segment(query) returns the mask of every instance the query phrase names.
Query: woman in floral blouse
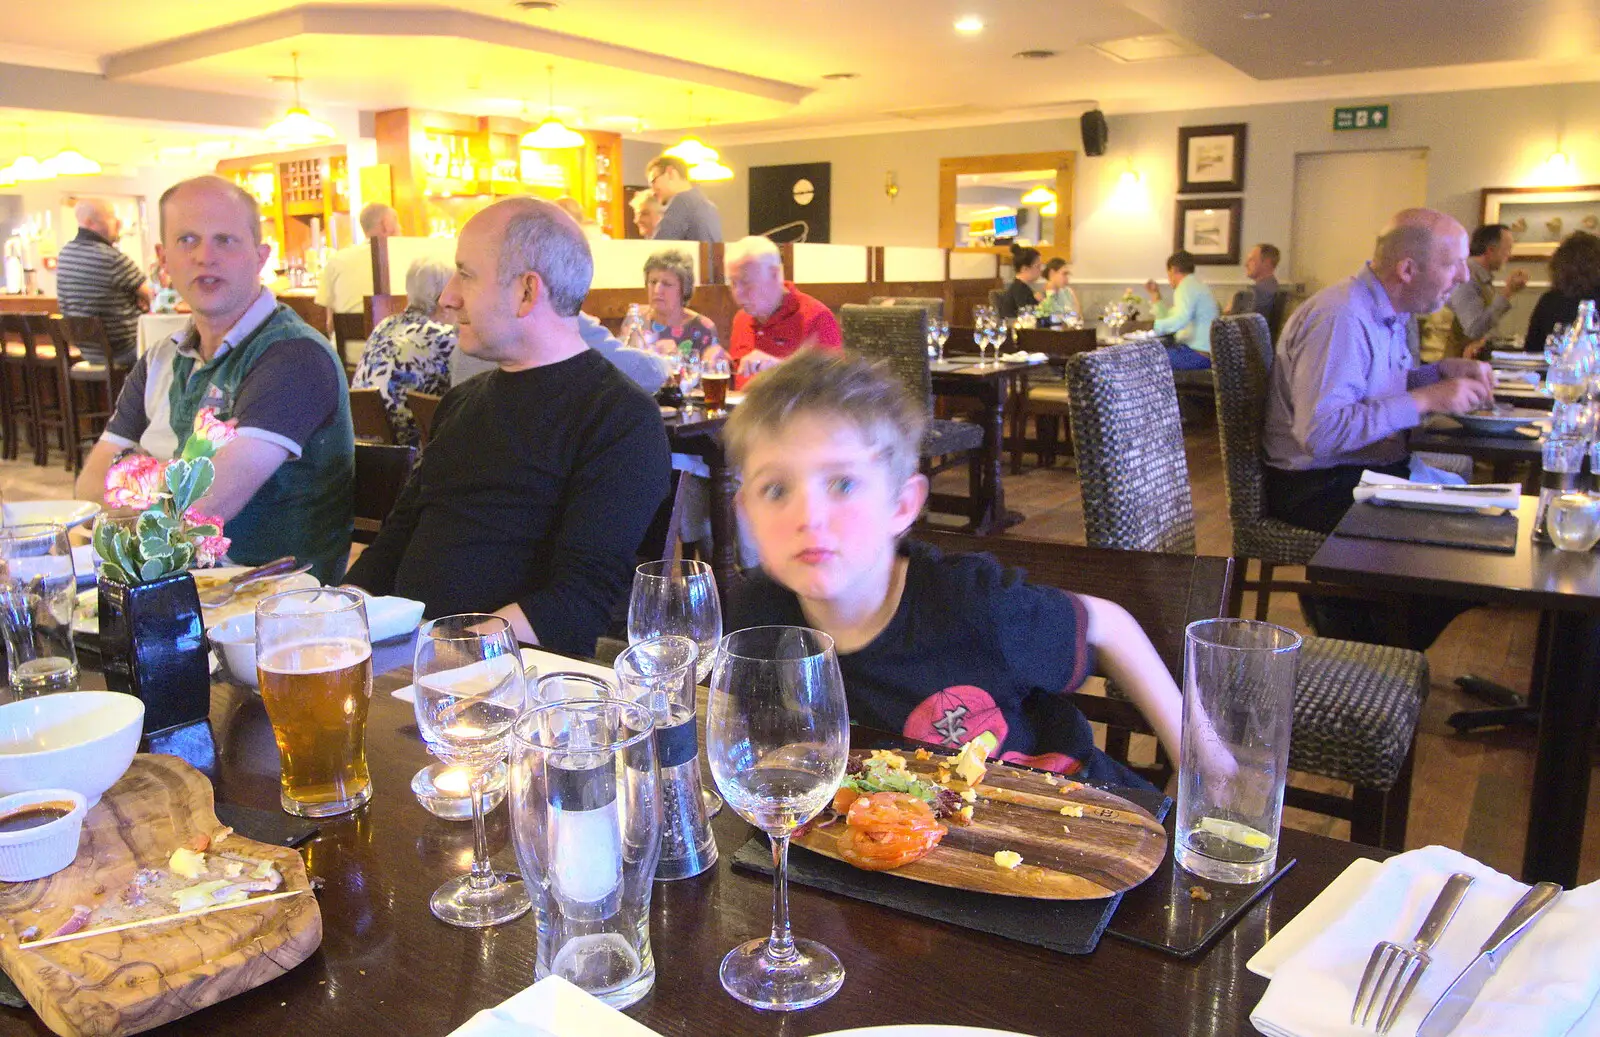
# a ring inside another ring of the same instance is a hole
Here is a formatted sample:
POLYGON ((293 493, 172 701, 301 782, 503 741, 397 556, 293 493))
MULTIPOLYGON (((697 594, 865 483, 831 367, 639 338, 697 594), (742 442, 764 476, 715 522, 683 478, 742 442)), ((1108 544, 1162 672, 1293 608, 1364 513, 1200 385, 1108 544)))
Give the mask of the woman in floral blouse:
POLYGON ((457 340, 456 326, 443 322, 438 300, 453 271, 439 260, 422 258, 412 264, 406 275, 407 309, 380 322, 369 337, 351 384, 351 389, 378 389, 398 444, 417 446, 421 433, 406 401, 409 391, 441 395, 450 387, 448 361, 457 340))
POLYGON ((665 249, 651 255, 644 266, 651 333, 659 353, 675 352, 683 359, 691 355, 699 357, 705 349, 718 344, 717 329, 708 318, 686 307, 695 287, 693 262, 686 253, 677 249, 665 249))

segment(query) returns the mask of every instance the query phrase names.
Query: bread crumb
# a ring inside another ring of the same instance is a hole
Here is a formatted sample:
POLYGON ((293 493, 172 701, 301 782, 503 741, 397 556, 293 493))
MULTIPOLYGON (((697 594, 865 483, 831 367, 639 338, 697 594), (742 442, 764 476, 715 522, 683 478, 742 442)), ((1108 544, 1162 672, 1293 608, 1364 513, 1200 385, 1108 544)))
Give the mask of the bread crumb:
POLYGON ((1190 886, 1189 893, 1191 900, 1198 901, 1210 901, 1212 897, 1211 893, 1199 885, 1190 886))
POLYGON ((1081 804, 1069 803, 1060 808, 1059 813, 1064 816, 1074 817, 1079 818, 1083 817, 1084 809, 1081 804))
POLYGON ((927 749, 919 748, 915 750, 913 755, 915 760, 924 761, 931 759, 932 755, 927 749))
POLYGON ((967 803, 976 803, 977 795, 974 789, 969 788, 960 792, 960 798, 967 803))
POLYGON ((1002 850, 994 853, 994 862, 999 867, 1008 870, 1015 870, 1022 862, 1022 856, 1014 851, 1002 850))
POLYGON ((1070 827, 1064 824, 1063 823, 1062 828, 1064 833, 1070 834, 1070 827))
POLYGON ((962 807, 958 812, 957 815, 963 823, 969 823, 972 819, 974 807, 970 805, 962 807))

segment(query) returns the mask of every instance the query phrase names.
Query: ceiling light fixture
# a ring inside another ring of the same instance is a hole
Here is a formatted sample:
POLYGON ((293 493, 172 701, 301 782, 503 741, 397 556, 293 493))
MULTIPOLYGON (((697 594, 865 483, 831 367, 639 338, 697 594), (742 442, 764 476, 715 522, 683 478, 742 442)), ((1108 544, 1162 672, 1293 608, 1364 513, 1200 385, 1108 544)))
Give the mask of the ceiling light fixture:
POLYGON ((822 75, 821 78, 826 81, 845 81, 859 78, 860 73, 850 72, 837 72, 822 75))
POLYGON ((731 180, 734 175, 732 169, 721 162, 719 158, 714 157, 703 162, 697 163, 690 168, 690 180, 695 181, 707 182, 731 180))
POLYGON ((1020 202, 1025 205, 1043 205, 1055 203, 1057 199, 1056 194, 1048 188, 1039 184, 1021 196, 1020 202))
POLYGON ((521 10, 528 11, 545 12, 552 11, 560 7, 559 0, 513 0, 512 6, 521 10))
MULTIPOLYGON (((312 117, 302 104, 300 94, 301 77, 298 71, 298 52, 292 52, 293 74, 288 79, 293 85, 294 103, 281 118, 269 126, 264 133, 278 145, 294 147, 314 145, 336 139, 338 134, 330 125, 312 117)), ((273 77, 278 81, 282 81, 282 77, 273 77)))
POLYGON ((967 34, 974 34, 982 31, 985 27, 984 21, 976 15, 966 15, 956 20, 954 24, 956 31, 967 34))
POLYGON ((1059 213, 1058 204, 1054 199, 1047 204, 1041 207, 1039 211, 1042 216, 1053 217, 1059 213))
POLYGON ((547 116, 534 130, 524 135, 520 141, 520 148, 534 150, 565 150, 583 147, 587 142, 583 135, 566 126, 554 115, 553 94, 553 64, 547 67, 547 85, 548 89, 547 116))
POLYGON ((53 170, 33 156, 27 153, 25 124, 19 123, 19 157, 9 165, 0 170, 0 179, 11 183, 40 181, 52 179, 57 175, 53 170))
POLYGON ((44 161, 44 165, 60 176, 99 175, 102 171, 101 164, 77 151, 71 147, 70 133, 65 133, 64 138, 64 146, 62 151, 44 161))
MULTIPOLYGON (((690 134, 671 147, 663 150, 663 154, 681 159, 691 167, 691 178, 693 178, 693 168, 700 165, 719 162, 719 153, 694 135, 690 134)), ((689 122, 693 124, 693 90, 687 91, 688 99, 689 122)), ((706 124, 710 125, 709 118, 706 124)))

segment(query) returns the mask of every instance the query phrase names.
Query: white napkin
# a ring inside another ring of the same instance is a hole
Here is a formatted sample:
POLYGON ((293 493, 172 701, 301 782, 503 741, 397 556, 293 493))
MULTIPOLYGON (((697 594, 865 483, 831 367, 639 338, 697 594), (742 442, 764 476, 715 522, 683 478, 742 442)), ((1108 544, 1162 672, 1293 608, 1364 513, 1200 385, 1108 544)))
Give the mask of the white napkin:
POLYGON ((422 602, 398 596, 374 596, 362 591, 365 598, 371 642, 376 643, 405 635, 415 630, 420 623, 424 609, 422 602))
POLYGON ((1491 362, 1499 362, 1521 364, 1544 364, 1544 358, 1542 354, 1519 351, 1493 350, 1490 355, 1491 362))
POLYGON ((1537 386, 1542 379, 1538 372, 1530 370, 1501 370, 1497 369, 1493 371, 1495 384, 1500 385, 1515 384, 1537 386))
MULTIPOLYGON (((575 672, 603 678, 615 682, 614 670, 601 665, 568 658, 530 647, 523 647, 520 651, 520 657, 529 681, 529 692, 535 675, 545 675, 557 672, 575 672)), ((415 697, 413 685, 407 685, 392 692, 393 697, 412 704, 415 697)))
POLYGON ((1362 473, 1360 484, 1354 488, 1353 495, 1356 501, 1370 500, 1376 503, 1432 509, 1474 511, 1487 508, 1514 510, 1520 505, 1521 485, 1516 483, 1496 484, 1482 484, 1484 489, 1473 492, 1463 492, 1446 490, 1407 490, 1413 483, 1406 479, 1367 470, 1362 473), (1485 492, 1491 486, 1499 492, 1485 492))
MULTIPOLYGON (((1268 1037, 1329 1037, 1370 1033, 1348 1024, 1349 1009, 1372 949, 1379 940, 1410 941, 1450 873, 1467 872, 1477 879, 1432 954, 1432 960, 1390 1034, 1409 1037, 1456 976, 1472 961, 1481 945, 1528 887, 1454 850, 1433 846, 1391 857, 1366 890, 1336 921, 1278 967, 1266 993, 1251 1014, 1251 1024, 1268 1037)), ((1593 921, 1600 906, 1600 883, 1563 893, 1554 906, 1520 939, 1451 1037, 1555 1037, 1594 1031, 1574 1029, 1600 992, 1600 942, 1593 921)))
POLYGON ((1013 353, 1001 354, 997 359, 1010 363, 1037 362, 1045 362, 1049 359, 1047 354, 1040 352, 1032 352, 1018 351, 1013 353))
POLYGON ((657 1033, 607 1005, 559 976, 552 975, 542 979, 493 1008, 480 1011, 448 1037, 591 1037, 602 1034, 608 1037, 661 1037, 657 1033))

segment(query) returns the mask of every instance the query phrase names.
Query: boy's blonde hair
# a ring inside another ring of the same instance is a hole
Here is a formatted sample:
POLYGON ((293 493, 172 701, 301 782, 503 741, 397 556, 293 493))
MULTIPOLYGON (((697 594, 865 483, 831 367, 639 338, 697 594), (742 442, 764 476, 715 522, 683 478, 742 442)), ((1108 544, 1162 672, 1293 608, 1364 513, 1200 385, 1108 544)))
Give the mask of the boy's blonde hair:
POLYGON ((780 434, 788 423, 802 415, 827 416, 853 425, 886 465, 897 489, 918 472, 926 420, 925 406, 914 400, 903 383, 881 365, 838 351, 804 349, 750 381, 742 402, 733 410, 724 428, 724 444, 730 461, 737 470, 743 465, 753 444, 765 437, 780 434))

